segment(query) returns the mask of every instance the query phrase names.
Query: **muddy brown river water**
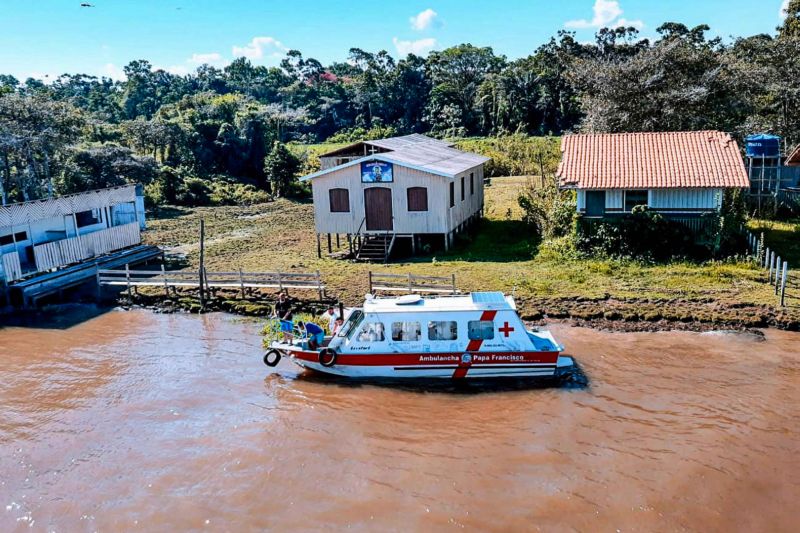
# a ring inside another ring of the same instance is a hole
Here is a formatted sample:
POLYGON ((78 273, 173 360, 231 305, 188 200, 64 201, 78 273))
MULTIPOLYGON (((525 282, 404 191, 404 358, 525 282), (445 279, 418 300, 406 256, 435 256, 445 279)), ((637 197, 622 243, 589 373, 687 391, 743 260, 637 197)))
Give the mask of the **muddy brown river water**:
POLYGON ((0 328, 0 531, 170 531, 196 529, 215 531, 352 529, 386 531, 477 530, 612 531, 797 531, 800 526, 800 335, 768 330, 764 340, 748 334, 608 333, 555 325, 552 331, 581 364, 590 384, 571 388, 412 389, 371 385, 351 386, 305 376, 287 360, 272 370, 262 364, 257 324, 225 316, 156 315, 146 311, 112 311, 75 325, 64 323, 0 328))

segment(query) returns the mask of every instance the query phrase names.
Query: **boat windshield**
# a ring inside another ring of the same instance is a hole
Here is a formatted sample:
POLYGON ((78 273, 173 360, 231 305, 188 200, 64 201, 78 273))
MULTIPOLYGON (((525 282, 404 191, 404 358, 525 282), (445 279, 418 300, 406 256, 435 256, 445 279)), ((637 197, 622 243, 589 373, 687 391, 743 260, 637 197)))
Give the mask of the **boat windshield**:
POLYGON ((354 310, 349 316, 347 321, 342 327, 338 334, 339 337, 346 337, 349 341, 358 329, 365 316, 363 312, 359 310, 354 310))

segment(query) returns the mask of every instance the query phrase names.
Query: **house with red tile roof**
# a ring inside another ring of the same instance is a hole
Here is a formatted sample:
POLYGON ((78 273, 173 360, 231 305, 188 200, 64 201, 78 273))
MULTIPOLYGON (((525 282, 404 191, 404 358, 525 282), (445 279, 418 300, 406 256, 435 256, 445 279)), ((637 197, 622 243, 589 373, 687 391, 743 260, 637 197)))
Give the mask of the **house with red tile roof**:
POLYGON ((618 134, 577 134, 564 136, 561 144, 562 158, 557 174, 561 188, 577 190, 577 210, 587 217, 602 217, 630 213, 635 206, 644 205, 665 215, 684 218, 696 216, 720 210, 724 189, 745 189, 749 187, 749 179, 739 147, 729 134, 717 131, 626 133, 618 134))

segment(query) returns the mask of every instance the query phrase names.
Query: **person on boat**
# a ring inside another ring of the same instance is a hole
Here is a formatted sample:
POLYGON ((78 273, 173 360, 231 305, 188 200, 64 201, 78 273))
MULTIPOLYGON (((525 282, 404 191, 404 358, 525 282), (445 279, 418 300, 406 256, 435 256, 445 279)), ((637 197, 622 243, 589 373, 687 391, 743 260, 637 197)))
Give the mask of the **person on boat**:
POLYGON ((277 318, 280 322, 280 329, 282 333, 284 341, 290 341, 293 328, 293 314, 292 305, 285 292, 281 292, 274 309, 273 318, 277 318))
POLYGON ((321 318, 327 321, 329 330, 333 335, 335 325, 337 320, 339 316, 335 309, 333 305, 329 305, 326 310, 321 316, 321 318))
POLYGON ((337 316, 332 330, 332 335, 336 335, 342 327, 344 323, 344 319, 341 317, 337 316))
POLYGON ((305 333, 309 344, 309 349, 313 351, 319 348, 324 343, 324 330, 316 324, 312 322, 308 322, 298 321, 298 327, 301 332, 305 333))

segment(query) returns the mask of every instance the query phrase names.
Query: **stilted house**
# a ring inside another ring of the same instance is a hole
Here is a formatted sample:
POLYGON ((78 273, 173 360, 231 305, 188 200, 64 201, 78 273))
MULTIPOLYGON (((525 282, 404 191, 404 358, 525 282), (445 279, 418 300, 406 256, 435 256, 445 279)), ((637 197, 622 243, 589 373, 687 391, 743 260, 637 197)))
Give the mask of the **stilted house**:
POLYGON ((400 240, 405 240, 414 254, 424 242, 438 241, 447 249, 452 246, 454 235, 464 230, 480 218, 484 203, 484 165, 490 158, 458 150, 451 143, 416 134, 393 138, 359 142, 320 156, 321 171, 305 176, 300 181, 310 181, 313 193, 318 249, 321 255, 321 237, 326 235, 330 252, 332 236, 345 236, 352 253, 358 258, 370 260, 386 260, 400 240))
POLYGON ((739 147, 729 134, 717 131, 602 134, 580 134, 563 136, 561 148, 562 159, 557 172, 561 187, 577 190, 577 211, 586 218, 602 218, 629 214, 635 206, 643 205, 666 216, 680 221, 694 229, 700 229, 700 216, 720 210, 725 189, 749 189, 748 175, 739 147))
MULTIPOLYGON (((73 265, 79 264, 141 244, 140 230, 145 228, 144 202, 140 187, 131 185, 86 192, 57 198, 0 206, 0 285, 12 284, 16 287, 29 282, 29 277, 36 285, 44 274, 73 265)), ((95 276, 91 268, 85 276, 73 276, 69 282, 95 276)), ((51 283, 50 287, 58 289, 64 287, 59 283, 51 283)))

